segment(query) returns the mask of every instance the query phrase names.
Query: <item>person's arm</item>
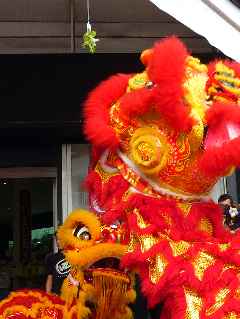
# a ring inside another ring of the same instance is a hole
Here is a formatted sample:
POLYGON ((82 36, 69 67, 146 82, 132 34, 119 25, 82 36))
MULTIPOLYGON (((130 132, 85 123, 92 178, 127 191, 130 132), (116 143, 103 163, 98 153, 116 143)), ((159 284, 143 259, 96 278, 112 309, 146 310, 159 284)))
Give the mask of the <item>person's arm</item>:
POLYGON ((75 279, 73 277, 70 272, 67 277, 67 279, 71 282, 73 286, 79 286, 79 281, 78 281, 75 279))
POLYGON ((52 292, 53 284, 53 274, 52 263, 53 265, 52 256, 53 256, 52 254, 48 254, 45 259, 46 271, 46 275, 45 290, 47 293, 51 293, 52 292))
POLYGON ((53 276, 50 274, 48 274, 46 281, 45 287, 45 291, 48 293, 51 293, 52 289, 53 280, 53 276))

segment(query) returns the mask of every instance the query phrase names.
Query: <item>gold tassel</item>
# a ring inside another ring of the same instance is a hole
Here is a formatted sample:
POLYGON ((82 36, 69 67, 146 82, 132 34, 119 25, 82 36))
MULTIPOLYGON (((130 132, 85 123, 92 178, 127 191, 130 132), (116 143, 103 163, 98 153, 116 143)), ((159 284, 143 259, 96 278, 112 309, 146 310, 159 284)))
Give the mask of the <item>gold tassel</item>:
POLYGON ((66 308, 69 309, 72 305, 74 300, 76 299, 77 295, 78 287, 73 286, 69 281, 67 278, 66 278, 63 283, 62 287, 61 288, 61 297, 66 303, 66 308))
POLYGON ((96 310, 96 319, 113 319, 119 316, 119 312, 122 312, 123 317, 126 310, 126 301, 125 296, 129 288, 130 281, 128 277, 119 273, 115 273, 99 270, 93 271, 93 285, 96 290, 97 301, 96 310))

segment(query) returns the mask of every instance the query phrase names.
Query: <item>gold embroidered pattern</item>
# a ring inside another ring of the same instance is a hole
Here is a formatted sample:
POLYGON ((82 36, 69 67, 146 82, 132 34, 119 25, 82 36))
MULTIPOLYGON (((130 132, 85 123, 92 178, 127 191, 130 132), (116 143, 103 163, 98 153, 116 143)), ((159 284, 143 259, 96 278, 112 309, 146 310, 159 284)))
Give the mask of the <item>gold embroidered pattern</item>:
POLYGON ((193 264, 196 277, 200 280, 202 280, 205 272, 209 266, 213 265, 215 261, 215 258, 207 253, 202 251, 201 250, 191 264, 193 264))
POLYGON ((136 208, 135 207, 134 211, 133 211, 137 218, 137 223, 140 228, 143 229, 149 226, 151 225, 147 223, 146 223, 144 219, 141 214, 140 214, 138 209, 136 208))
POLYGON ((187 217, 191 209, 192 205, 191 203, 181 202, 177 204, 181 210, 185 218, 186 217, 187 217))
POLYGON ((172 239, 169 243, 171 247, 172 251, 174 257, 185 254, 191 245, 188 242, 184 241, 172 241, 172 239))
POLYGON ((110 179, 110 178, 119 174, 118 172, 114 173, 110 173, 105 171, 104 170, 101 166, 99 162, 98 162, 95 168, 95 172, 98 173, 101 178, 101 179, 103 183, 107 183, 110 179))
POLYGON ((233 264, 227 264, 223 267, 223 271, 221 272, 227 271, 225 270, 233 269, 239 272, 240 271, 240 267, 237 266, 233 264))
POLYGON ((137 238, 131 233, 130 236, 130 238, 128 246, 128 252, 132 252, 134 251, 136 246, 138 242, 137 238))
POLYGON ((140 176, 138 176, 130 169, 126 167, 120 167, 122 175, 123 175, 124 179, 126 179, 130 184, 136 188, 139 182, 140 178, 140 176))
POLYGON ((199 227, 198 225, 199 230, 207 233, 211 235, 213 234, 213 227, 210 221, 208 221, 210 220, 206 218, 202 218, 199 223, 199 227))
POLYGON ((149 263, 150 261, 149 268, 149 273, 150 279, 153 284, 156 284, 160 279, 164 273, 165 270, 168 264, 168 263, 165 257, 159 254, 157 254, 156 257, 154 257, 150 258, 149 263))
POLYGON ((209 317, 211 315, 221 308, 221 307, 224 303, 227 296, 230 291, 228 288, 222 288, 224 289, 220 289, 220 290, 216 295, 215 299, 215 303, 206 311, 206 313, 209 317))
POLYGON ((235 294, 235 298, 240 299, 240 288, 237 288, 235 294))
POLYGON ((122 197, 122 201, 125 201, 126 202, 129 198, 131 196, 132 192, 130 188, 128 188, 127 191, 125 191, 122 197))
POLYGON ((229 243, 225 243, 221 244, 218 244, 219 249, 221 252, 225 251, 229 248, 231 244, 229 243))
POLYGON ((176 146, 178 150, 178 159, 175 164, 174 167, 171 168, 175 170, 176 174, 177 173, 184 171, 190 159, 191 151, 188 139, 185 135, 186 134, 180 134, 177 139, 176 142, 176 146))
POLYGON ((239 314, 238 316, 235 312, 231 312, 227 314, 224 318, 225 319, 239 319, 240 318, 239 314))
POLYGON ((199 72, 193 71, 192 73, 189 69, 188 76, 184 83, 184 87, 185 91, 184 97, 187 104, 192 107, 198 118, 202 120, 204 120, 206 108, 206 104, 207 96, 205 88, 206 83, 208 78, 206 73, 204 72, 199 72))
POLYGON ((139 89, 145 87, 146 84, 149 80, 147 73, 145 71, 137 74, 131 78, 130 79, 128 83, 129 87, 129 90, 134 90, 139 89))
POLYGON ((136 129, 130 141, 130 147, 129 156, 140 168, 145 174, 149 175, 153 175, 158 173, 162 169, 166 166, 168 160, 169 154, 169 145, 164 135, 160 133, 161 132, 157 129, 147 126, 136 129))
POLYGON ((163 213, 162 216, 164 219, 164 220, 168 226, 171 226, 172 224, 172 219, 167 213, 163 213))
POLYGON ((202 300, 200 296, 195 292, 192 290, 188 288, 184 287, 184 291, 186 300, 187 307, 186 310, 185 319, 200 319, 200 312, 202 308, 202 300))

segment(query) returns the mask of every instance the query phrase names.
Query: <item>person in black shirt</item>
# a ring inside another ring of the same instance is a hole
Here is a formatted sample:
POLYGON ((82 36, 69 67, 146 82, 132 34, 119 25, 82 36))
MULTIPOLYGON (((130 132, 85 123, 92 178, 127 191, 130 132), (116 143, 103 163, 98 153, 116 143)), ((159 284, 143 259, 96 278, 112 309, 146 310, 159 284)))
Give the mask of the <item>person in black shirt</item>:
POLYGON ((133 318, 136 319, 159 319, 160 317, 162 306, 161 304, 156 305, 153 309, 148 309, 147 305, 147 301, 146 297, 142 294, 140 286, 140 280, 139 276, 135 276, 135 284, 136 298, 135 303, 131 305, 131 308, 133 312, 133 318))
POLYGON ((64 280, 68 275, 70 271, 70 267, 69 263, 65 259, 64 255, 59 247, 59 243, 57 238, 56 237, 56 233, 54 236, 56 240, 58 248, 58 252, 47 255, 45 260, 47 271, 47 278, 45 288, 46 292, 50 293, 51 292, 56 294, 60 294, 61 290, 61 287, 64 280))

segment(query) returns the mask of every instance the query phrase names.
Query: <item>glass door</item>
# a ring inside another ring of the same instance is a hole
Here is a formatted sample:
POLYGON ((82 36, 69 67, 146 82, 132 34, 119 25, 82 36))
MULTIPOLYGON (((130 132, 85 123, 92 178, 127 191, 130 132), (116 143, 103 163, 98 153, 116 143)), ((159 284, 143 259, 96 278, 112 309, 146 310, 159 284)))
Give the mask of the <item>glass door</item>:
POLYGON ((45 283, 45 258, 48 253, 52 252, 53 248, 53 243, 52 236, 57 225, 57 181, 56 177, 42 174, 21 174, 9 174, 9 168, 8 173, 4 176, 0 177, 0 298, 5 296, 11 290, 22 288, 43 288, 45 283), (42 177, 34 177, 40 175, 42 177))

